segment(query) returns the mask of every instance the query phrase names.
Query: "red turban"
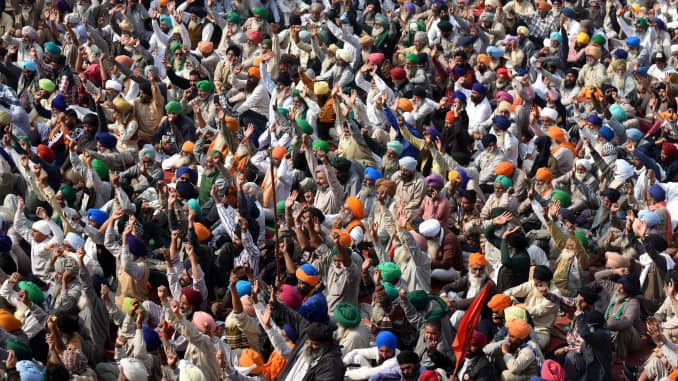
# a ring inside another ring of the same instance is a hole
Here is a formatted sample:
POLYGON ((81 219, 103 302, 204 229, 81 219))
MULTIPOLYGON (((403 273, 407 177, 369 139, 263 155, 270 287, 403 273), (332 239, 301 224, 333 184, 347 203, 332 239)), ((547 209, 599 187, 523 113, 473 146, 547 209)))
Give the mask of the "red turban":
POLYGON ((55 154, 53 150, 49 147, 45 145, 41 144, 37 146, 37 154, 44 160, 49 163, 53 162, 55 159, 55 154))
POLYGON ((662 146, 662 151, 666 156, 671 157, 678 157, 678 148, 676 148, 675 144, 668 142, 664 142, 662 146))
POLYGON ((189 287, 184 287, 182 290, 182 295, 186 297, 187 301, 195 308, 199 308, 202 303, 202 295, 197 291, 189 287))

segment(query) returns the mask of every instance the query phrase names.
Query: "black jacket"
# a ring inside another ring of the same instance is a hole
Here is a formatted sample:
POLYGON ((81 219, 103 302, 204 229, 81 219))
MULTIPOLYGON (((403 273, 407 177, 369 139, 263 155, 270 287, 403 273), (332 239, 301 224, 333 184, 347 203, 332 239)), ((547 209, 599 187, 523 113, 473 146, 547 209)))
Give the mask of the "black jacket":
POLYGON ((466 359, 469 363, 466 368, 465 374, 459 379, 466 381, 494 381, 494 367, 489 365, 490 364, 486 356, 481 353, 480 355, 472 359, 466 359), (468 375, 468 378, 465 377, 468 375))

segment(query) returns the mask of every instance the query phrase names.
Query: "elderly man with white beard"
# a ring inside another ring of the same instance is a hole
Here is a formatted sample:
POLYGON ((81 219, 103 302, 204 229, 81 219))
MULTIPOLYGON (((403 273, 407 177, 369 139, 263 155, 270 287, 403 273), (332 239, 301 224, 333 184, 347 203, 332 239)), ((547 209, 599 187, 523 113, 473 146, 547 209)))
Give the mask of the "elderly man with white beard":
POLYGON ((333 311, 335 307, 341 303, 347 303, 354 306, 358 305, 358 297, 361 275, 361 264, 352 259, 352 253, 351 249, 341 244, 339 234, 335 232, 331 234, 333 246, 331 250, 327 245, 320 246, 315 252, 316 257, 311 262, 321 275, 325 288, 325 292, 329 311, 333 311))
POLYGON ((585 159, 577 159, 572 171, 556 179, 552 182, 554 188, 567 191, 571 196, 572 204, 567 208, 571 211, 577 213, 594 206, 597 193, 600 185, 595 176, 591 175, 592 161, 585 159))
POLYGON ((425 237, 427 241, 427 252, 431 260, 432 278, 441 281, 452 281, 459 278, 463 268, 463 256, 460 244, 455 234, 443 227, 438 219, 430 219, 421 223, 419 227, 419 233, 425 237))
POLYGON ((371 167, 365 168, 363 181, 360 192, 358 193, 357 197, 360 201, 363 207, 364 214, 368 216, 370 215, 376 198, 376 190, 375 186, 377 181, 382 178, 381 173, 377 170, 371 167))
POLYGON ((379 135, 385 139, 381 140, 386 142, 388 133, 382 129, 376 129, 371 137, 367 128, 363 128, 361 132, 366 144, 370 149, 374 155, 381 157, 381 166, 380 171, 385 178, 392 178, 394 174, 398 172, 399 168, 399 164, 398 161, 404 149, 403 144, 397 140, 389 141, 385 146, 376 140, 380 140, 379 135))
POLYGON ((468 259, 468 263, 469 273, 458 279, 444 286, 441 290, 441 296, 447 304, 449 309, 454 312, 450 318, 450 322, 453 327, 457 327, 466 310, 472 303, 486 283, 490 283, 487 300, 491 299, 493 295, 499 293, 495 284, 490 278, 486 271, 487 261, 482 253, 472 253, 468 259))
POLYGON ((314 80, 319 81, 328 81, 326 82, 337 84, 342 87, 347 87, 352 81, 353 83, 354 76, 351 65, 354 59, 353 53, 347 49, 338 49, 336 53, 336 62, 334 66, 330 68, 327 72, 320 75, 314 80))
POLYGON ((31 49, 34 47, 40 62, 42 60, 43 50, 41 46, 36 42, 37 36, 36 30, 32 27, 27 25, 21 29, 21 38, 17 38, 14 36, 15 30, 11 27, 1 39, 9 45, 13 45, 17 47, 17 61, 15 62, 21 63, 24 61, 32 61, 31 49))

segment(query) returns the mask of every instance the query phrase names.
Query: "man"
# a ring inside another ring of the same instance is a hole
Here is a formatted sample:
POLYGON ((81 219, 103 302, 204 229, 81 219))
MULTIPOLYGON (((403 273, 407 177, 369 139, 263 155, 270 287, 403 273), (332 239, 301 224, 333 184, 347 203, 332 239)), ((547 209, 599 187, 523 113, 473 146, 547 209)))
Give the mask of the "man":
POLYGON ((476 141, 481 139, 485 131, 483 131, 478 127, 492 117, 492 108, 486 96, 488 89, 480 83, 474 83, 471 91, 463 87, 460 83, 463 77, 455 84, 455 91, 461 91, 468 99, 469 97, 471 101, 466 104, 466 112, 469 118, 468 125, 468 133, 475 138, 476 141))
POLYGON ((195 141, 195 126, 191 120, 181 113, 183 112, 180 102, 172 101, 166 104, 165 109, 167 116, 160 124, 154 136, 152 142, 155 147, 156 151, 161 151, 168 155, 172 155, 181 151, 180 149, 186 141, 195 141))
POLYGON ((600 277, 596 277, 598 282, 603 288, 610 298, 610 302, 605 312, 604 317, 608 328, 612 337, 616 359, 623 361, 628 358, 629 354, 638 350, 642 343, 640 336, 642 329, 642 322, 640 318, 640 312, 641 304, 639 298, 641 294, 641 288, 639 278, 631 273, 623 276, 616 282, 600 277))
POLYGON ((138 143, 141 145, 151 142, 156 129, 163 117, 163 107, 165 100, 155 80, 141 82, 139 85, 140 90, 139 95, 134 102, 134 117, 138 125, 137 133, 138 143))
POLYGON ((475 159, 472 165, 479 173, 479 185, 484 192, 491 188, 491 184, 495 179, 495 169, 504 159, 503 153, 497 148, 497 137, 492 134, 488 134, 482 137, 482 145, 484 148, 475 159))
POLYGON ((539 375, 539 370, 544 360, 544 358, 538 344, 534 341, 530 339, 531 327, 524 319, 516 318, 505 323, 508 333, 508 339, 488 345, 484 348, 484 353, 492 357, 495 361, 494 367, 496 371, 501 371, 501 381, 528 381, 531 377, 539 375))
POLYGON ((376 336, 376 346, 362 349, 355 349, 349 352, 345 355, 343 360, 345 365, 354 365, 359 364, 360 368, 354 368, 346 370, 346 377, 352 380, 364 380, 382 371, 393 368, 398 365, 397 356, 400 352, 397 348, 397 339, 395 335, 388 331, 381 331, 376 336))
POLYGON ((450 205, 448 199, 442 195, 441 191, 444 185, 444 179, 439 175, 433 174, 425 178, 426 195, 421 205, 413 217, 412 222, 421 217, 424 220, 435 219, 439 221, 441 225, 446 226, 450 217, 450 205))
POLYGON ((366 216, 370 215, 375 201, 376 195, 375 185, 376 181, 384 177, 379 172, 379 171, 371 167, 367 167, 364 172, 363 182, 360 191, 357 196, 362 205, 366 216))
POLYGON ((553 275, 549 268, 540 264, 534 268, 533 279, 515 287, 505 290, 504 294, 520 298, 525 298, 526 311, 529 313, 533 320, 535 329, 533 336, 533 340, 538 343, 540 348, 544 348, 550 343, 550 332, 558 315, 558 305, 545 298, 546 292, 550 292, 559 295, 561 291, 551 282, 553 275))
POLYGON ((355 262, 352 258, 352 253, 351 249, 341 244, 339 234, 332 232, 332 239, 334 247, 330 250, 327 246, 322 246, 315 252, 320 256, 311 263, 318 271, 322 276, 323 282, 327 291, 327 303, 330 311, 333 311, 335 306, 341 302, 345 302, 355 306, 358 305, 358 294, 360 282, 360 264, 355 262))
POLYGON ((417 161, 409 155, 399 160, 400 170, 392 178, 396 185, 396 191, 394 199, 397 203, 403 202, 407 211, 411 214, 418 209, 421 204, 424 194, 424 179, 422 175, 416 171, 417 161))
POLYGON ((372 242, 378 243, 384 247, 395 231, 395 218, 392 209, 394 201, 393 196, 395 195, 396 187, 395 183, 391 180, 383 178, 378 180, 375 184, 376 196, 376 200, 368 219, 369 223, 372 242))
MULTIPOLYGON (((472 253, 468 259, 468 265, 469 273, 465 275, 453 282, 444 286, 441 290, 444 299, 450 309, 455 311, 450 319, 452 325, 456 327, 467 309, 472 304, 476 297, 489 281, 490 285, 487 298, 490 299, 498 292, 496 286, 489 276, 486 271, 487 262, 484 256, 480 253, 472 253)), ((483 309, 485 317, 489 317, 489 310, 483 309)))
POLYGON ((363 241, 366 231, 365 227, 361 221, 365 216, 362 204, 358 198, 351 196, 349 196, 346 200, 344 205, 337 218, 340 226, 349 233, 352 241, 356 245, 363 241))
POLYGON ((418 355, 412 351, 407 350, 399 353, 397 357, 398 366, 390 369, 379 372, 373 375, 369 379, 369 381, 393 380, 414 381, 420 380, 420 375, 426 371, 426 368, 420 365, 420 360, 418 355))
POLYGON ((594 87, 599 88, 606 79, 607 78, 604 65, 599 61, 602 55, 602 52, 600 47, 590 45, 585 48, 586 63, 579 72, 577 82, 582 87, 594 87))
POLYGON ((556 126, 550 126, 547 131, 547 135, 552 139, 551 152, 558 164, 558 170, 560 174, 568 173, 572 167, 576 150, 574 146, 566 140, 565 132, 560 128, 556 126))
POLYGON ((426 237, 428 250, 428 254, 431 259, 431 266, 432 270, 431 277, 436 280, 449 282, 458 279, 461 273, 464 269, 463 262, 463 257, 460 244, 455 234, 450 231, 436 219, 429 219, 420 224, 419 229, 419 233, 426 237))
POLYGON ((326 81, 330 83, 338 84, 344 88, 353 82, 354 76, 351 66, 354 60, 353 53, 347 49, 339 49, 336 53, 336 64, 325 73, 315 78, 316 81, 326 81))
POLYGON ((343 302, 335 305, 333 311, 333 315, 338 324, 338 328, 336 332, 335 337, 342 350, 342 355, 346 355, 357 349, 367 348, 369 345, 369 339, 370 335, 369 328, 361 323, 361 312, 356 306, 343 302))
POLYGON ((483 350, 487 343, 487 339, 485 335, 477 330, 474 330, 470 341, 468 350, 462 366, 460 368, 458 375, 452 375, 452 380, 485 381, 491 381, 495 380, 494 375, 494 370, 483 352, 483 350))

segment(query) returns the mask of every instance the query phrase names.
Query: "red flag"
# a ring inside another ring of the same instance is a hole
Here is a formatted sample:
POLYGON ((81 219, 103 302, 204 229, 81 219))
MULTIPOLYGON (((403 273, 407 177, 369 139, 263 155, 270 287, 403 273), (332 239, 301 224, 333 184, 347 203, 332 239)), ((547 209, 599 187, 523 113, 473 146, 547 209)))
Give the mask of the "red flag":
POLYGON ((486 298, 489 291, 490 282, 488 279, 488 282, 477 296, 473 302, 468 308, 459 323, 456 337, 451 347, 456 356, 457 360, 456 368, 458 367, 461 361, 465 356, 469 345, 470 339, 479 319, 481 311, 485 303, 486 298))

